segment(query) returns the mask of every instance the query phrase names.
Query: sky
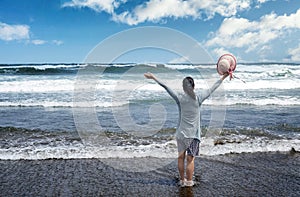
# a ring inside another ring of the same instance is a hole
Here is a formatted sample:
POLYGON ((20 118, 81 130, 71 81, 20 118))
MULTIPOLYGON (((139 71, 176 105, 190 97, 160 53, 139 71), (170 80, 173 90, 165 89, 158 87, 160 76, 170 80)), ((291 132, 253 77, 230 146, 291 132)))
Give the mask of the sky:
MULTIPOLYGON (((98 44, 111 37, 122 32, 141 27, 162 27, 171 29, 182 33, 197 41, 212 57, 216 58, 225 53, 231 53, 235 55, 239 62, 277 62, 300 63, 300 0, 294 0, 0 0, 0 64, 45 63, 79 63, 84 62, 86 57, 98 44)), ((163 63, 180 62, 180 58, 162 53, 158 50, 142 49, 128 55, 118 61, 139 63, 143 62, 159 62, 163 63)), ((120 46, 125 45, 127 41, 120 41, 120 46)), ((159 38, 164 39, 158 35, 152 35, 159 38)))

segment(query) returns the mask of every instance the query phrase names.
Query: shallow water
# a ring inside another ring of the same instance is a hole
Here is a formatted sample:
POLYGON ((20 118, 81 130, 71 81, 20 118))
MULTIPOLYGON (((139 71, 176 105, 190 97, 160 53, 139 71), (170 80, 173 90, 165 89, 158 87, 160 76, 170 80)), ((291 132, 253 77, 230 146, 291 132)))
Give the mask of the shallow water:
MULTIPOLYGON (((107 111, 103 113, 98 112, 99 118, 103 129, 94 134, 89 132, 77 133, 71 109, 53 108, 51 110, 43 108, 10 108, 3 110, 3 107, 0 111, 3 115, 0 131, 1 138, 0 143, 0 159, 36 159, 59 158, 113 158, 118 157, 125 158, 153 156, 151 157, 159 157, 176 158, 177 152, 175 134, 176 119, 178 115, 174 111, 168 118, 163 128, 143 137, 134 132, 126 132, 121 129, 115 121, 111 112, 107 111), (22 114, 25 114, 30 119, 24 120, 22 114), (14 120, 14 127, 9 126, 12 119, 14 120)), ((298 109, 295 107, 280 107, 270 106, 263 109, 255 106, 241 106, 239 107, 232 107, 227 109, 223 128, 215 130, 209 127, 210 117, 210 110, 203 109, 202 118, 202 132, 201 155, 215 155, 229 153, 233 152, 238 153, 246 152, 277 151, 288 151, 292 149, 300 150, 300 135, 298 119, 298 109), (283 115, 289 119, 282 119, 283 115)))

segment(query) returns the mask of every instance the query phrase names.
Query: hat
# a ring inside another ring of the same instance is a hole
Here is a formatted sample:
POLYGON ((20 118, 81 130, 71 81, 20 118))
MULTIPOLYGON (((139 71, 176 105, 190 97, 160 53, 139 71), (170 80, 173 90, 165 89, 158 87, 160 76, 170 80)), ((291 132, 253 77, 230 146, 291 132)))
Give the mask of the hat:
POLYGON ((225 75, 223 74, 228 73, 230 74, 230 78, 232 78, 232 74, 236 67, 236 59, 233 55, 229 54, 223 54, 219 59, 217 63, 217 72, 221 75, 225 75))

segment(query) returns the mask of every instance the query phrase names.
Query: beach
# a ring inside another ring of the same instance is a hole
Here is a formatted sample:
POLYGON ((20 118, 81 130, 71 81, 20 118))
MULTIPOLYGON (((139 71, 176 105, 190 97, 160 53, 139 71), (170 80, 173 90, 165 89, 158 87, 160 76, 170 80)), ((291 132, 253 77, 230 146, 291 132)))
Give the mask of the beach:
MULTIPOLYGON (((1 195, 9 197, 10 196, 300 196, 300 152, 291 151, 289 152, 248 153, 240 154, 230 154, 214 156, 205 156, 197 157, 195 161, 195 173, 194 178, 196 182, 195 186, 190 188, 186 187, 182 188, 178 186, 177 164, 175 160, 171 163, 156 170, 145 172, 132 172, 119 170, 105 164, 102 159, 57 159, 35 160, 1 160, 1 179, 0 189, 1 195)), ((148 157, 146 158, 118 159, 119 162, 129 163, 133 160, 137 160, 142 165, 147 165, 147 163, 155 158, 148 157)))

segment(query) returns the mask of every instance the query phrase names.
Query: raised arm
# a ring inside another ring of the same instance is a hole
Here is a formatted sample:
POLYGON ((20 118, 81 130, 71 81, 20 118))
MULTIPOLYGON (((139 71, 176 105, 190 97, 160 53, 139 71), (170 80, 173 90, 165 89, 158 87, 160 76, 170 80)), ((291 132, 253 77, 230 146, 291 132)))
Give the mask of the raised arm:
POLYGON ((175 100, 177 104, 179 104, 179 100, 176 94, 168 87, 163 83, 159 81, 155 75, 149 72, 147 73, 145 73, 144 76, 148 79, 153 79, 155 81, 166 90, 171 97, 175 100))
POLYGON ((201 90, 201 94, 199 98, 199 102, 200 104, 212 94, 221 84, 225 78, 229 76, 229 74, 227 73, 223 75, 221 79, 220 79, 216 82, 213 84, 213 86, 206 90, 202 91, 201 90))

